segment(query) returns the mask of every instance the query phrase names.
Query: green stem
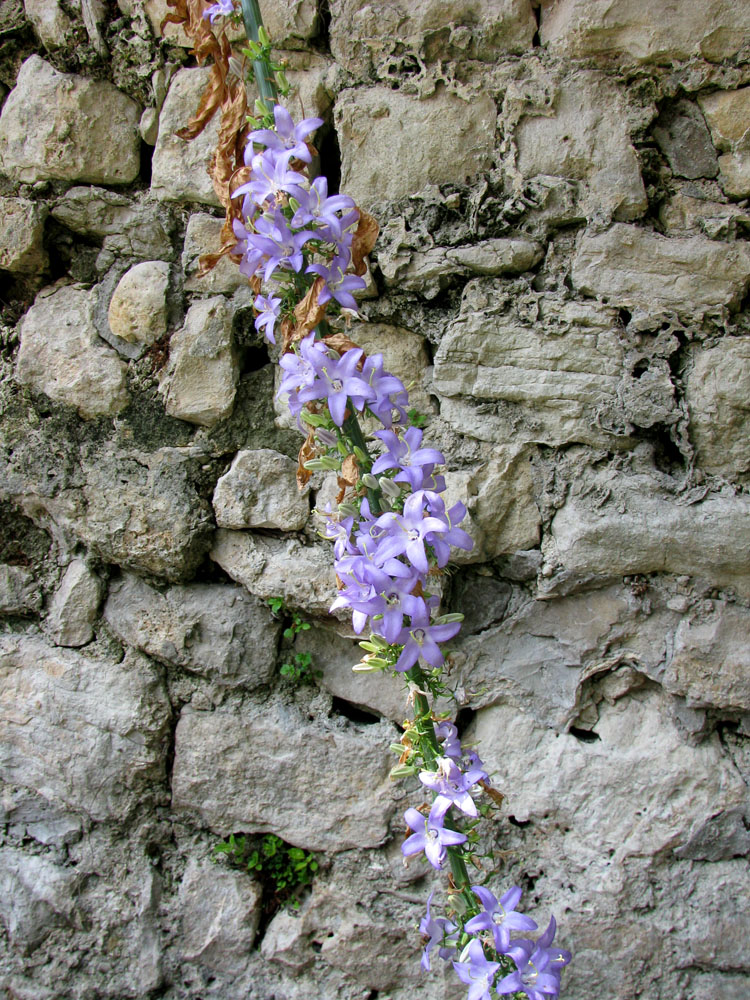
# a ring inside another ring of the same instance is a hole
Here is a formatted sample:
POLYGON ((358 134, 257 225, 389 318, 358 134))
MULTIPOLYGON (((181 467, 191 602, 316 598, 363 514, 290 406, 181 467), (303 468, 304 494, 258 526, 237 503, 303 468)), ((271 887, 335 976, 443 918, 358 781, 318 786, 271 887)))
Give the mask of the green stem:
MULTIPOLYGON (((372 461, 365 438, 357 418, 352 408, 349 408, 349 414, 343 422, 342 429, 353 445, 360 449, 368 457, 371 467, 372 461)), ((380 514, 382 510, 380 502, 379 491, 367 488, 367 495, 371 513, 376 514, 380 514)))
MULTIPOLYGON (((253 60, 253 69, 260 98, 272 107, 277 103, 278 93, 272 69, 267 59, 253 60)), ((248 39, 256 42, 260 41, 258 33, 262 23, 262 18, 259 7, 258 0, 241 0, 242 15, 248 39)))

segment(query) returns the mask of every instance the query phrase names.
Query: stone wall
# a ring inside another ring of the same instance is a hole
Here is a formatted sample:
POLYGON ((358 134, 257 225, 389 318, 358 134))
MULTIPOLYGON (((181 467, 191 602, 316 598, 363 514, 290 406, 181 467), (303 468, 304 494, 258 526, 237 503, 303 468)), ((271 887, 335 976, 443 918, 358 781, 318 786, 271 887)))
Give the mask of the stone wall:
MULTIPOLYGON (((464 733, 480 740, 506 802, 491 828, 504 884, 521 884, 532 916, 557 915, 561 944, 574 952, 563 995, 580 1000, 735 1000, 748 992, 750 709, 750 7, 728 0, 556 0, 392 0, 382 2, 265 0, 263 16, 289 62, 294 111, 322 115, 321 169, 379 217, 381 228, 355 338, 410 382, 431 442, 449 455, 449 489, 468 503, 477 547, 445 581, 446 604, 467 614, 452 660, 464 733)), ((201 280, 196 258, 218 245, 219 210, 205 170, 216 126, 188 146, 173 135, 195 107, 206 70, 196 67, 178 30, 157 41, 163 0, 6 0, 0 12, 0 272, 3 321, 0 330, 0 702, 2 987, 15 1000, 159 997, 200 1000, 405 1000, 464 996, 451 973, 420 974, 416 929, 431 878, 400 857, 405 788, 388 783, 389 745, 406 710, 397 684, 350 673, 356 650, 345 623, 329 619, 332 554, 318 539, 309 509, 327 482, 299 498, 291 484, 299 434, 274 404, 274 359, 255 335, 249 292, 228 260, 201 280), (263 830, 321 854, 321 869, 299 911, 270 912, 253 877, 210 860, 220 837, 263 830), (265 601, 278 595, 314 624, 297 642, 323 673, 316 686, 292 687, 278 676, 284 641, 265 601)))

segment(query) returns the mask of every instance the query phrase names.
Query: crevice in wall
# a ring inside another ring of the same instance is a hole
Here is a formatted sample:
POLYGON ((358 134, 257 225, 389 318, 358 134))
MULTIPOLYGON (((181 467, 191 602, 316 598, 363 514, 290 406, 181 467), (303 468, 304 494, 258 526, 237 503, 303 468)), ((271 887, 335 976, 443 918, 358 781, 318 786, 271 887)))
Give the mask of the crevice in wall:
POLYGON ((371 725, 379 723, 381 720, 377 714, 363 709, 356 705, 337 696, 333 696, 332 701, 332 711, 346 718, 353 723, 360 725, 371 725))
POLYGON ((322 130, 320 135, 317 139, 317 143, 320 165, 320 174, 328 179, 328 196, 339 193, 341 178, 341 154, 336 131, 332 123, 322 130))
POLYGON ((317 33, 315 37, 312 41, 316 48, 323 53, 330 54, 330 35, 331 13, 329 0, 318 0, 317 5, 317 33))
POLYGON ((536 30, 532 39, 532 47, 541 47, 540 32, 542 13, 541 3, 532 3, 532 10, 536 23, 536 30))
POLYGON ((581 742, 590 744, 598 742, 602 739, 599 734, 592 730, 583 729, 578 727, 572 726, 568 731, 569 734, 581 742))

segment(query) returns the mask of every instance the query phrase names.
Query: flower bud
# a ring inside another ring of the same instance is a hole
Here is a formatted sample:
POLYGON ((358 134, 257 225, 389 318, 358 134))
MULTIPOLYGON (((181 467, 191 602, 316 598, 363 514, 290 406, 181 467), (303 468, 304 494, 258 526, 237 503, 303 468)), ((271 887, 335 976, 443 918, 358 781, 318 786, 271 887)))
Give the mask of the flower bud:
POLYGON ((377 481, 380 488, 384 494, 393 498, 398 498, 401 494, 401 489, 398 484, 394 483, 394 481, 384 476, 377 481))
POLYGON ((370 473, 366 473, 360 477, 360 481, 365 487, 369 489, 376 490, 379 488, 378 480, 370 473))

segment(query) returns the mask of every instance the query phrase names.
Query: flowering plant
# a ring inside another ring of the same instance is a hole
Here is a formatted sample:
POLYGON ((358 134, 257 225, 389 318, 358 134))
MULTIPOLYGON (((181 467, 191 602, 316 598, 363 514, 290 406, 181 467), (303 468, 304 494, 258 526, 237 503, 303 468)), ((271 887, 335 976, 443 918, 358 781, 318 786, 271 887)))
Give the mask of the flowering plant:
MULTIPOLYGON (((350 612, 354 633, 368 635, 359 643, 365 654, 354 671, 389 671, 405 678, 414 717, 405 723, 392 778, 416 777, 432 803, 404 812, 407 834, 401 848, 405 859, 421 855, 434 870, 449 872, 445 916, 433 916, 431 894, 419 929, 423 937, 422 967, 429 970, 434 953, 452 966, 468 988, 468 1000, 515 993, 536 1000, 559 995, 561 970, 570 960, 570 952, 554 947, 555 918, 537 940, 510 937, 538 929, 533 920, 517 911, 522 889, 514 885, 498 898, 483 884, 472 884, 467 863, 480 869, 478 824, 492 802, 501 802, 476 751, 463 745, 456 726, 433 710, 434 699, 450 695, 443 676, 444 644, 458 635, 463 615, 441 613, 438 581, 454 547, 470 551, 474 542, 461 526, 467 514, 463 503, 445 503, 444 454, 423 442, 423 431, 410 421, 408 391, 400 379, 386 370, 382 354, 367 356, 346 334, 344 324, 359 312, 355 295, 365 289, 366 257, 377 239, 378 224, 345 195, 329 193, 326 178, 310 176, 314 150, 310 140, 323 121, 314 117, 295 124, 286 109, 257 100, 254 115, 224 147, 237 149, 238 161, 223 191, 228 214, 222 252, 231 254, 253 287, 257 330, 281 351, 279 392, 306 436, 300 452, 297 481, 305 485, 314 470, 335 471, 339 489, 336 504, 322 511, 322 534, 332 541, 338 594, 330 610, 350 612)), ((270 45, 250 0, 243 0, 243 11, 254 32, 250 50, 261 94, 271 81, 270 45)), ((205 9, 199 32, 233 12, 231 0, 224 0, 205 9)))

